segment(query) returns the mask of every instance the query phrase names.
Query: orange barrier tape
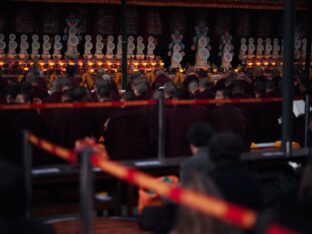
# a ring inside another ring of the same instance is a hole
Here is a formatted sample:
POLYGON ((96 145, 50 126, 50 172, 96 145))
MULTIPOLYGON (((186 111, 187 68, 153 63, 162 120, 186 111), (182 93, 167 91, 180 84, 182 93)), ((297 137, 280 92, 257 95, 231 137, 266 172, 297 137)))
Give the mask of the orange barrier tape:
POLYGON ((275 224, 274 224, 270 226, 269 226, 267 230, 266 229, 266 234, 299 234, 299 233, 285 228, 275 224))
MULTIPOLYGON (((156 105, 157 101, 155 100, 139 100, 137 101, 122 101, 100 102, 90 102, 68 103, 53 103, 31 104, 8 104, 0 105, 0 110, 9 110, 30 109, 44 109, 67 108, 95 108, 116 107, 137 106, 141 106, 156 105)), ((231 104, 264 103, 273 103, 282 102, 282 98, 246 98, 242 99, 225 99, 221 100, 209 99, 182 100, 165 100, 164 103, 166 105, 187 105, 204 104, 208 104, 212 105, 217 104, 231 104)), ((293 99, 296 100, 303 100, 299 96, 293 99)))
MULTIPOLYGON (((253 211, 217 198, 197 192, 179 187, 172 188, 168 185, 160 182, 155 178, 151 176, 120 164, 103 158, 103 154, 93 154, 90 159, 93 166, 101 168, 104 171, 113 176, 126 181, 129 183, 151 190, 177 203, 193 209, 199 211, 228 223, 233 224, 241 228, 248 229, 252 228, 255 226, 257 219, 257 213, 253 211)), ((76 162, 76 151, 71 151, 59 146, 53 144, 45 140, 43 140, 28 132, 28 138, 31 143, 46 151, 56 155, 61 158, 72 162, 76 162)), ((271 225, 267 230, 266 234, 300 234, 278 226, 280 225, 271 225)), ((85 141, 80 141, 78 147, 82 148, 85 143, 92 146, 93 142, 89 140, 85 141)))
POLYGON ((53 144, 45 140, 39 138, 31 133, 28 133, 28 137, 29 141, 30 142, 34 145, 48 152, 57 156, 62 159, 72 162, 75 162, 76 160, 76 156, 75 152, 71 151, 67 149, 53 144))
POLYGON ((114 162, 100 159, 96 154, 92 158, 93 165, 102 169, 113 176, 126 181, 129 183, 154 191, 167 198, 177 203, 202 212, 224 221, 246 229, 254 227, 258 215, 253 211, 223 201, 223 200, 209 196, 196 192, 178 187, 172 189, 168 184, 160 183, 157 179, 146 174, 124 166, 114 162))
POLYGON ((140 101, 123 101, 101 102, 90 102, 68 103, 53 103, 31 104, 12 104, 0 105, 0 110, 10 110, 29 109, 45 109, 66 108, 90 108, 111 107, 116 107, 137 106, 141 106, 154 105, 156 104, 156 100, 144 100, 140 101))

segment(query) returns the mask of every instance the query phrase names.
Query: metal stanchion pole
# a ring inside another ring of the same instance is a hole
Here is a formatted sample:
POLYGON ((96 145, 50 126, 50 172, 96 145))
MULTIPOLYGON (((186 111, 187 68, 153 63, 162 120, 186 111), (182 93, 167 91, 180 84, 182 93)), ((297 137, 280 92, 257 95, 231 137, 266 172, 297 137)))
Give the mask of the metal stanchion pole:
POLYGON ((161 87, 159 90, 160 95, 158 101, 158 157, 159 161, 163 160, 164 158, 165 152, 164 129, 164 101, 163 90, 161 87))
POLYGON ((92 226, 94 215, 94 200, 93 175, 92 166, 90 161, 90 157, 92 153, 93 152, 91 148, 85 148, 79 153, 80 159, 80 169, 81 167, 80 174, 80 195, 81 229, 81 233, 84 234, 92 234, 92 230, 93 224, 92 226))
POLYGON ((121 21, 122 27, 122 88, 124 91, 127 87, 127 41, 128 43, 127 37, 126 18, 126 9, 127 7, 126 0, 122 0, 121 3, 121 21))
POLYGON ((23 135, 23 156, 24 176, 25 189, 26 201, 26 206, 25 215, 27 219, 31 219, 32 217, 32 146, 28 138, 28 132, 24 130, 23 135))
MULTIPOLYGON (((308 79, 310 81, 311 55, 310 51, 311 51, 312 30, 312 11, 311 13, 312 7, 312 3, 310 3, 309 6, 309 20, 307 36, 306 58, 305 63, 305 67, 306 79, 308 79)), ((310 88, 308 92, 305 96, 305 130, 304 147, 310 147, 311 144, 310 139, 309 123, 310 115, 310 88)))
POLYGON ((293 83, 294 49, 294 43, 295 25, 296 7, 295 0, 285 0, 284 21, 284 59, 283 68, 284 72, 283 83, 283 94, 282 117, 282 145, 283 151, 286 156, 291 156, 292 152, 292 140, 293 120, 292 116, 293 102, 293 83))

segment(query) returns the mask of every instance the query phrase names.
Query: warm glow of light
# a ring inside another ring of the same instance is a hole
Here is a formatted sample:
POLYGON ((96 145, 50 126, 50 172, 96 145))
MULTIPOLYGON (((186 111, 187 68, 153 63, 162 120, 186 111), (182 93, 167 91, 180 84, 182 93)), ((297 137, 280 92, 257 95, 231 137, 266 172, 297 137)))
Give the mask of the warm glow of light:
POLYGON ((90 72, 93 73, 94 73, 94 69, 90 69, 90 72))
POLYGON ((250 62, 249 61, 248 66, 252 66, 253 64, 254 63, 250 62))
POLYGON ((133 63, 135 66, 138 66, 139 64, 140 63, 137 62, 133 63))
POLYGON ((103 64, 103 62, 98 62, 97 64, 98 66, 102 66, 103 64))
POLYGON ((256 65, 259 66, 262 64, 260 62, 256 62, 256 65))
POLYGON ((50 66, 54 66, 54 62, 50 62, 49 64, 50 66))
POLYGON ((138 72, 138 69, 133 69, 134 72, 138 72))
POLYGON ((183 68, 181 68, 178 70, 182 73, 184 71, 183 68))
POLYGON ((264 62, 264 65, 267 66, 270 64, 268 62, 264 62))
POLYGON ((215 73, 217 73, 218 69, 214 68, 213 71, 215 73))
POLYGON ((157 64, 154 62, 152 62, 151 65, 154 66, 157 64))
POLYGON ((145 62, 144 61, 143 66, 146 66, 148 64, 145 62))
POLYGON ((83 62, 79 62, 79 66, 83 67, 81 66, 83 66, 83 62))
POLYGON ((62 68, 62 71, 65 72, 67 70, 64 68, 62 68))
POLYGON ((238 72, 240 70, 238 69, 234 69, 235 72, 238 72))
POLYGON ((44 66, 44 63, 42 62, 39 64, 42 66, 44 66))
POLYGON ((63 66, 64 64, 64 62, 60 62, 60 66, 63 66))
POLYGON ((93 62, 88 62, 89 67, 90 66, 93 66, 93 62))
POLYGON ((160 65, 163 66, 164 66, 164 62, 161 62, 160 65))
POLYGON ((30 69, 28 67, 24 67, 24 71, 28 71, 30 69))
POLYGON ((4 64, 5 63, 1 61, 0 64, 0 66, 3 66, 4 64))
POLYGON ((277 64, 274 62, 270 63, 274 66, 277 64))
POLYGON ((73 62, 69 62, 69 65, 73 66, 75 64, 73 62))
POLYGON ((112 65, 112 62, 107 62, 107 65, 110 66, 112 65))

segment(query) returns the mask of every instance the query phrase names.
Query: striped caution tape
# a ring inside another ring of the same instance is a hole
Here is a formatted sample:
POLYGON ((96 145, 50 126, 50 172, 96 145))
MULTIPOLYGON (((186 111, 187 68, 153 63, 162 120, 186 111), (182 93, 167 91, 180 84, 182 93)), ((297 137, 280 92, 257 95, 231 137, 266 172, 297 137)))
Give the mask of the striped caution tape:
MULTIPOLYGON (((244 229, 252 229, 256 224, 258 215, 255 211, 230 203, 218 198, 180 187, 171 188, 168 184, 159 182, 156 178, 141 172, 134 169, 106 159, 103 155, 95 150, 96 154, 92 155, 90 159, 93 166, 100 168, 105 172, 117 178, 124 180, 130 184, 136 185, 153 191, 177 203, 193 209, 199 211, 228 223, 232 224, 244 229)), ((77 162, 76 150, 72 151, 53 144, 45 140, 39 138, 33 134, 28 133, 28 138, 31 143, 44 150, 70 162, 77 162)), ((268 227, 266 234, 300 234, 274 224, 268 227)), ((79 149, 83 148, 84 141, 79 141, 79 149)), ((90 145, 94 144, 90 141, 86 141, 90 145)))
MULTIPOLYGON (((152 106, 157 104, 157 100, 139 100, 135 101, 122 101, 100 102, 90 102, 68 103, 52 103, 30 104, 8 104, 0 105, 0 110, 16 110, 39 109, 45 109, 68 108, 99 108, 116 107, 139 106, 152 106)), ((207 105, 224 104, 247 104, 256 103, 254 104, 261 103, 275 103, 282 102, 282 98, 240 98, 238 99, 224 99, 220 100, 210 99, 181 100, 165 100, 164 103, 166 105, 192 105, 199 104, 203 105, 203 104, 207 105)), ((301 100, 303 99, 298 97, 293 100, 301 100)))

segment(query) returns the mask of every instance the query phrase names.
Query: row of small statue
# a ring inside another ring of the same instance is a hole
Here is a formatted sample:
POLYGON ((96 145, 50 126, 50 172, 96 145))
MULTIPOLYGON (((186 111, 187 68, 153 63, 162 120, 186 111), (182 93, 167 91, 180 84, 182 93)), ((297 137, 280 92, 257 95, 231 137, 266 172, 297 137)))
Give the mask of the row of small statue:
MULTIPOLYGON (((283 40, 279 41, 279 39, 275 38, 272 40, 271 38, 267 38, 264 40, 261 38, 257 38, 257 44, 255 45, 255 38, 248 38, 248 45, 246 38, 241 38, 241 42, 239 56, 239 60, 261 59, 265 59, 270 60, 268 59, 277 60, 282 59, 283 55, 283 40), (273 45, 272 43, 273 40, 273 45)), ((299 33, 295 33, 294 56, 295 60, 305 60, 307 51, 307 38, 300 38, 299 33)))
MULTIPOLYGON (((30 46, 28 42, 28 37, 26 34, 22 34, 20 38, 20 48, 19 53, 16 52, 18 45, 16 41, 16 34, 10 34, 9 37, 8 51, 7 55, 5 54, 6 44, 4 35, 0 33, 0 59, 7 57, 10 59, 20 58, 18 59, 28 59, 29 57, 33 59, 50 59, 51 55, 50 51, 52 47, 51 39, 49 35, 43 35, 42 53, 39 55, 39 50, 41 46, 39 42, 39 36, 35 34, 32 35, 31 54, 28 54, 28 50, 30 46)), ((103 38, 100 34, 96 36, 95 51, 94 56, 91 52, 93 46, 91 35, 86 35, 85 40, 83 57, 89 59, 95 58, 98 59, 103 59, 104 57, 108 59, 121 59, 122 55, 122 35, 118 36, 117 50, 115 55, 114 52, 115 47, 114 38, 111 34, 107 37, 106 52, 107 53, 103 54, 104 47, 103 38)), ((146 55, 144 54, 145 46, 143 42, 143 37, 139 36, 138 35, 135 46, 134 36, 128 36, 127 51, 128 58, 142 59, 146 58, 155 59, 154 51, 156 47, 156 40, 153 36, 149 36, 148 39, 147 51, 146 55), (135 55, 134 52, 135 48, 137 49, 135 55)), ((65 54, 68 58, 78 58, 80 55, 77 48, 79 43, 78 37, 74 35, 69 35, 67 42, 67 46, 65 54)), ((61 59, 62 57, 61 51, 63 47, 61 35, 55 35, 54 40, 52 57, 55 58, 61 59)))

